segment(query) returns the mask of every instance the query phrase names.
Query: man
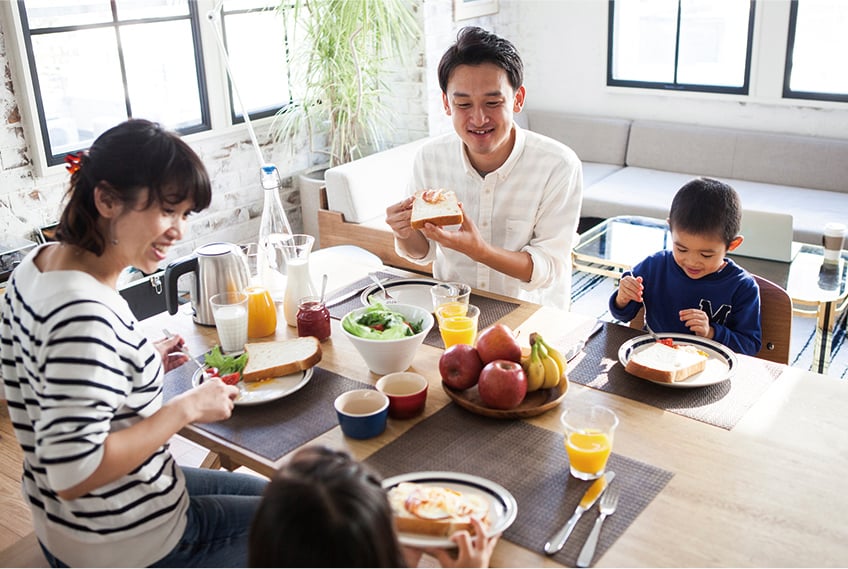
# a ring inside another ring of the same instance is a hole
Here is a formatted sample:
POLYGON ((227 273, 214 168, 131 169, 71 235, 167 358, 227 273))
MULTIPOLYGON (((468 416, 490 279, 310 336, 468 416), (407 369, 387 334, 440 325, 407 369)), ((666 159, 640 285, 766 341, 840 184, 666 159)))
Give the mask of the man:
POLYGON ((515 125, 514 116, 524 105, 523 62, 511 42, 475 26, 461 29, 456 42, 443 54, 438 71, 444 107, 456 131, 427 143, 416 156, 408 198, 387 208, 387 222, 394 232, 397 254, 421 265, 433 261, 434 276, 440 280, 463 282, 477 288, 564 309, 570 305, 571 272, 570 253, 578 221, 582 198, 582 165, 574 152, 563 144, 515 125), (444 229, 428 223, 418 231, 409 226, 414 191, 439 188, 454 189, 461 203, 464 219, 459 229, 444 229))

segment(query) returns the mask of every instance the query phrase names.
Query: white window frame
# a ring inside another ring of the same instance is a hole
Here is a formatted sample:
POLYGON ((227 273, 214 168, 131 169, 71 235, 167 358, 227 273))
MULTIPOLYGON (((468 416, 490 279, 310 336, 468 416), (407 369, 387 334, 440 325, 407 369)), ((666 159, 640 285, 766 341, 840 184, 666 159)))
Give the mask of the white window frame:
MULTIPOLYGON (((17 0, 0 0, 0 18, 16 97, 27 143, 29 156, 36 176, 41 177, 54 175, 64 171, 64 164, 49 165, 46 157, 47 149, 42 136, 36 101, 36 92, 30 72, 17 0)), ((200 38, 209 110, 209 129, 185 136, 186 140, 200 140, 227 133, 246 133, 247 127, 243 121, 233 124, 229 93, 229 86, 225 63, 218 46, 215 32, 206 15, 217 6, 218 0, 189 0, 196 3, 200 21, 200 38)), ((257 128, 272 124, 273 116, 251 121, 257 128)))

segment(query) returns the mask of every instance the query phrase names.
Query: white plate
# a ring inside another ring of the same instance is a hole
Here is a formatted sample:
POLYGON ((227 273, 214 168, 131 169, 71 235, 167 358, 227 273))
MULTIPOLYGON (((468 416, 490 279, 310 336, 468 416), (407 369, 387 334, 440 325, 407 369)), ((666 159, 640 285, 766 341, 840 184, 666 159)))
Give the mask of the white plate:
MULTIPOLYGON (((510 492, 500 485, 484 478, 457 472, 435 471, 424 471, 404 474, 388 478, 383 481, 383 486, 387 491, 393 487, 403 482, 411 482, 431 486, 439 486, 448 487, 465 494, 476 494, 488 499, 490 506, 491 526, 488 533, 492 535, 505 531, 514 521, 517 514, 517 502, 510 492)), ((449 538, 401 532, 398 537, 402 545, 423 548, 436 548, 457 547, 449 538)))
MULTIPOLYGON (((398 303, 413 305, 432 312, 433 304, 430 288, 441 281, 427 278, 418 278, 414 279, 400 279, 384 283, 383 285, 387 291, 398 303)), ((360 298, 363 305, 368 306, 372 303, 370 299, 376 302, 385 302, 385 297, 378 286, 374 284, 363 291, 360 298)))
MULTIPOLYGON (((674 388, 694 388, 712 385, 730 379, 735 373, 738 368, 738 362, 735 353, 720 343, 704 338, 687 334, 665 333, 658 333, 659 338, 672 338, 675 344, 684 345, 691 345, 708 354, 709 358, 704 370, 682 381, 671 383, 647 380, 659 385, 674 388)), ((657 342, 651 335, 643 335, 631 339, 623 343, 618 352, 619 360, 624 367, 633 354, 657 342)))
MULTIPOLYGON (((297 391, 307 384, 313 375, 313 367, 309 369, 288 375, 258 382, 247 383, 240 381, 236 386, 239 390, 239 395, 233 403, 237 406, 245 406, 261 404, 287 396, 297 391)), ((192 377, 192 385, 197 386, 200 380, 201 370, 197 368, 192 377)))

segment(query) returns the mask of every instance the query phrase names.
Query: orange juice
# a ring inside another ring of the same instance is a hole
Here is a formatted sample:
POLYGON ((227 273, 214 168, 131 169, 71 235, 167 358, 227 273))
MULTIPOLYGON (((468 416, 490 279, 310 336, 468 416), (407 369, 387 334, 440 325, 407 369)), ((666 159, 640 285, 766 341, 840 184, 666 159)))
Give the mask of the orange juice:
POLYGON ((608 434, 599 430, 589 429, 585 431, 577 431, 566 434, 565 446, 572 469, 583 473, 590 474, 600 473, 604 470, 611 451, 611 440, 608 434))
POLYGON ((451 317, 443 317, 439 323, 440 332, 446 348, 456 344, 464 344, 473 345, 476 335, 477 330, 476 321, 472 318, 465 316, 453 316, 451 317))
POLYGON ((248 298, 247 302, 248 308, 248 336, 253 338, 264 337, 272 334, 276 331, 277 320, 276 307, 268 290, 262 287, 256 286, 246 287, 244 291, 248 298))
POLYGON ((457 302, 447 302, 436 308, 436 316, 438 320, 445 318, 464 316, 466 316, 468 308, 468 304, 457 302))

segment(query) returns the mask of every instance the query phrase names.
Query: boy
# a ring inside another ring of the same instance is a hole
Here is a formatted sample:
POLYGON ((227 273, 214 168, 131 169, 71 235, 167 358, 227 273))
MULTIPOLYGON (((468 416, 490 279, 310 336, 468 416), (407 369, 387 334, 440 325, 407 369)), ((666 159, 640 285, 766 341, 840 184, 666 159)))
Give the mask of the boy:
POLYGON ((761 348, 760 306, 759 289, 752 275, 724 256, 741 245, 743 237, 738 234, 741 222, 741 205, 737 192, 727 184, 708 178, 699 178, 686 183, 676 194, 671 205, 668 221, 674 249, 661 251, 650 256, 625 273, 616 292, 610 297, 609 306, 612 316, 624 322, 632 320, 644 304, 646 322, 654 332, 688 333, 714 340, 741 354, 755 355, 761 348))

